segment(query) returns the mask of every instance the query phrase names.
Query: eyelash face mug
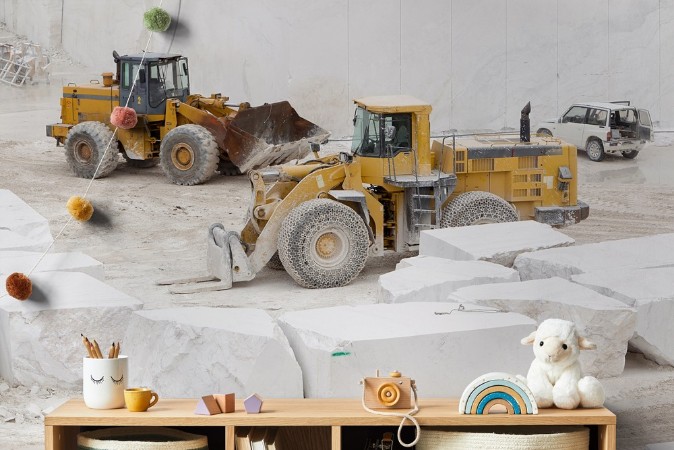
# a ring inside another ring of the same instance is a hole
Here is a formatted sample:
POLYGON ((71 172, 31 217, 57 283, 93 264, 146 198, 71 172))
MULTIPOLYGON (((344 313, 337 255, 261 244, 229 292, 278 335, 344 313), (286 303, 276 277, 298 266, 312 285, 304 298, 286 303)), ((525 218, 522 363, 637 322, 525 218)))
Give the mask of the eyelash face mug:
POLYGON ((83 360, 83 396, 86 406, 93 409, 112 409, 121 408, 125 407, 124 391, 127 386, 128 374, 128 370, 127 366, 128 360, 127 356, 121 355, 116 358, 109 358, 101 359, 85 357, 83 360))

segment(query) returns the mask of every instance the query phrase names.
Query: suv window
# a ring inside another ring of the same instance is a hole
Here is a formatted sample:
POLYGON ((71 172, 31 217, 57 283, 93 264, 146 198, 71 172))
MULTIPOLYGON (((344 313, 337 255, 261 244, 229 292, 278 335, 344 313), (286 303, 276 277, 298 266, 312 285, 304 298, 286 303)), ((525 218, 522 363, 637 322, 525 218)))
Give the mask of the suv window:
POLYGON ((587 114, 588 108, 579 106, 574 106, 564 115, 562 119, 562 123, 576 123, 580 124, 585 123, 585 119, 587 114))
POLYGON ((646 110, 639 110, 639 123, 644 126, 651 127, 652 127, 652 123, 649 112, 646 110))
POLYGON ((611 114, 611 118, 612 126, 619 127, 628 127, 636 122, 636 115, 634 110, 629 109, 627 110, 616 110, 611 114))
POLYGON ((608 114, 608 110, 598 109, 591 109, 587 120, 587 124, 591 125, 604 126, 606 125, 608 114))

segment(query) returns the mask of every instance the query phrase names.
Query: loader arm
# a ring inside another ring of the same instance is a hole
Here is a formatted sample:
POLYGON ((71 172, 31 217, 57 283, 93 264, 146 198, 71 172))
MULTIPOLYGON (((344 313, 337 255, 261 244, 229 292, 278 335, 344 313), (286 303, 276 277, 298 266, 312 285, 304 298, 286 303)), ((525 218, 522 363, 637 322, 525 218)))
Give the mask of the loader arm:
MULTIPOLYGON (((248 255, 251 269, 255 273, 259 272, 267 263, 277 250, 277 241, 280 229, 283 221, 293 208, 304 202, 309 200, 328 196, 328 191, 342 185, 346 177, 345 165, 341 164, 335 166, 317 170, 302 178, 292 190, 278 203, 264 226, 254 242, 243 242, 253 248, 248 255)), ((251 222, 256 221, 254 208, 245 229, 249 229, 249 224, 255 227, 251 222)), ((254 236, 254 233, 249 234, 243 233, 243 238, 254 236)))
POLYGON ((224 119, 220 119, 207 111, 199 109, 186 103, 181 102, 178 100, 171 100, 167 102, 167 128, 166 133, 168 130, 169 118, 175 118, 175 120, 170 122, 175 123, 174 127, 180 125, 193 123, 200 125, 207 129, 214 137, 219 148, 224 149, 224 142, 227 132, 227 128, 224 119))

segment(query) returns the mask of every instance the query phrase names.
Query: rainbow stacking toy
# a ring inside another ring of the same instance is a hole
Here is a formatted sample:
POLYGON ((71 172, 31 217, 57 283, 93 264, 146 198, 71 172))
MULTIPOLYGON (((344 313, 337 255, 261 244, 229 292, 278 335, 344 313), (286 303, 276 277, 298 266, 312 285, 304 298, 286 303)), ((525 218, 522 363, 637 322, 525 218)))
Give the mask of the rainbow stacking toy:
POLYGON ((511 374, 500 372, 491 372, 477 378, 467 386, 462 395, 459 404, 459 413, 464 414, 489 414, 490 409, 497 404, 504 406, 509 414, 538 414, 538 408, 533 395, 523 380, 511 374))

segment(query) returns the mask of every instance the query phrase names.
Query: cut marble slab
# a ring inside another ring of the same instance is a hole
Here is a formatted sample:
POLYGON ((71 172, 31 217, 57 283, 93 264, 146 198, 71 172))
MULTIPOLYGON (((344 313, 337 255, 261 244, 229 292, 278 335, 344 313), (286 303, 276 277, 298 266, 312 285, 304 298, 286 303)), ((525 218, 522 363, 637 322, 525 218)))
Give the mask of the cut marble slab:
POLYGON ((39 252, 12 251, 0 251, 0 274, 7 276, 14 272, 29 273, 34 266, 35 268, 34 272, 65 271, 72 272, 81 272, 103 281, 105 277, 103 264, 91 257, 80 252, 56 253, 48 253, 40 260, 44 253, 39 252), (35 265, 39 260, 39 265, 35 265))
POLYGON ((146 385, 168 397, 192 397, 196 399, 213 392, 234 393, 238 399, 256 393, 262 397, 303 398, 302 372, 286 337, 270 315, 261 309, 242 308, 182 307, 178 308, 138 311, 133 316, 124 342, 129 355, 130 379, 134 385, 146 385))
POLYGON ((650 444, 646 445, 646 450, 674 450, 674 442, 664 442, 660 443, 650 444))
POLYGON ((616 270, 604 272, 600 271, 571 276, 571 280, 636 309, 637 318, 636 323, 636 333, 630 341, 630 346, 642 352, 648 358, 660 364, 674 365, 674 328, 671 321, 674 316, 674 267, 621 270, 616 270))
POLYGON ((597 271, 609 271, 623 269, 632 269, 674 266, 674 233, 670 233, 634 238, 608 241, 597 243, 550 249, 521 254, 515 259, 514 266, 519 272, 522 280, 547 278, 555 276, 568 279, 573 275, 597 271))
POLYGON ((0 228, 0 251, 8 250, 11 251, 22 251, 43 252, 47 250, 49 246, 49 243, 36 241, 30 238, 13 231, 6 229, 0 228))
POLYGON ((450 301, 467 302, 519 313, 531 318, 539 323, 548 318, 558 318, 574 322, 579 332, 597 345, 597 350, 582 351, 580 357, 584 373, 600 377, 618 376, 623 372, 628 343, 634 334, 637 318, 635 310, 619 301, 567 280, 555 277, 546 279, 494 285, 473 286, 460 289, 450 295, 450 301))
POLYGON ((27 301, 18 301, 7 295, 5 289, 6 276, 0 276, 0 345, 0 376, 10 381, 29 386, 35 385, 82 389, 82 360, 86 353, 80 334, 88 336, 90 340, 96 340, 103 351, 114 341, 122 340, 132 313, 143 306, 141 302, 84 273, 54 271, 50 272, 35 272, 30 277, 33 284, 33 293, 27 301))
POLYGON ((53 241, 49 226, 48 220, 38 213, 26 203, 11 191, 6 189, 0 189, 0 245, 0 249, 29 250, 38 251, 45 251, 53 241), (5 246, 11 243, 11 236, 1 232, 10 231, 24 238, 26 242, 32 243, 32 246, 5 246))
POLYGON ((475 226, 455 227, 430 230, 423 230, 420 235, 419 255, 434 256, 456 260, 483 260, 510 267, 518 254, 556 247, 572 245, 575 241, 570 237, 554 229, 549 225, 533 221, 513 222, 489 224, 475 226))
POLYGON ((438 257, 418 256, 401 260, 396 267, 395 271, 380 275, 378 283, 378 296, 379 302, 388 303, 395 303, 425 301, 445 301, 450 293, 461 287, 478 284, 519 281, 519 274, 513 269, 484 261, 456 261, 438 257))
POLYGON ((526 375, 533 356, 531 348, 520 345, 520 340, 536 329, 536 323, 531 319, 517 313, 485 312, 465 312, 473 309, 474 305, 464 305, 466 311, 460 313, 457 303, 417 302, 412 303, 330 307, 284 313, 278 320, 289 341, 302 368, 305 397, 361 397, 363 388, 360 384, 361 378, 375 376, 377 370, 381 370, 381 376, 386 376, 394 369, 415 380, 420 398, 433 397, 459 397, 467 385, 481 374, 497 371, 526 375))

